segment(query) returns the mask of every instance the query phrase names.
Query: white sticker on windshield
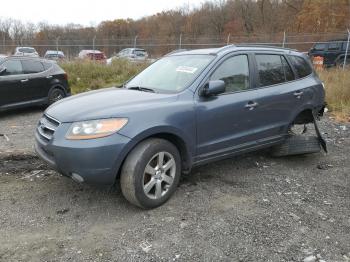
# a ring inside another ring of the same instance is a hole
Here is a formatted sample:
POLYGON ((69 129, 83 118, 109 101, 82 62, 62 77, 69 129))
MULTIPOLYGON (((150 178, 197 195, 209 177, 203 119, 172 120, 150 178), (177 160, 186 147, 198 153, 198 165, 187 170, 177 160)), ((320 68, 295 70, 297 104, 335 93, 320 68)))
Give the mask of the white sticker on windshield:
POLYGON ((177 73, 178 72, 182 72, 185 73, 194 74, 197 70, 198 68, 186 66, 180 66, 176 68, 177 73))

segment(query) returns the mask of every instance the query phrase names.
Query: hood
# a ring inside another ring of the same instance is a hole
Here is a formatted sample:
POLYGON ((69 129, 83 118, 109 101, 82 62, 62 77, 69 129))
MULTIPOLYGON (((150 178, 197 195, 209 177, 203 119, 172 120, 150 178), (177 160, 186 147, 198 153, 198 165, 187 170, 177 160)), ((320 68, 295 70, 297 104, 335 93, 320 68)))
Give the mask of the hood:
POLYGON ((47 109, 45 113, 61 122, 72 122, 115 117, 128 117, 128 112, 137 110, 143 112, 146 108, 155 104, 159 107, 159 103, 167 103, 177 100, 177 94, 165 94, 146 92, 135 90, 130 90, 119 88, 108 88, 84 93, 66 98, 53 104, 47 109))

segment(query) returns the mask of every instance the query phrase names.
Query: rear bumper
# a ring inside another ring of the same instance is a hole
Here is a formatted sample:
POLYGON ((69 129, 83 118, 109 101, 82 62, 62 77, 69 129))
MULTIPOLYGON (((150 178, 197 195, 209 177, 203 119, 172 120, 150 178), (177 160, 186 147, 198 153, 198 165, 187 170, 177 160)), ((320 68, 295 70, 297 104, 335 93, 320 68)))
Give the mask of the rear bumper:
POLYGON ((131 139, 124 136, 117 134, 104 138, 90 140, 76 141, 70 141, 63 139, 65 138, 54 137, 52 141, 47 142, 36 132, 35 136, 36 140, 35 145, 35 150, 39 157, 60 173, 65 176, 69 177, 79 182, 84 182, 89 184, 106 186, 114 184, 118 171, 123 160, 123 149, 131 139))

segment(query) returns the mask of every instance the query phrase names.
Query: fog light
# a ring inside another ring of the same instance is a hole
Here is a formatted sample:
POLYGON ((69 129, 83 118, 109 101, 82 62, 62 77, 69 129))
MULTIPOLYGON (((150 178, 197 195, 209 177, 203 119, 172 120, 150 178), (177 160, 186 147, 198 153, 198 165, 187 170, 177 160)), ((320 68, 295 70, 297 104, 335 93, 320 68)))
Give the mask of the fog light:
POLYGON ((72 173, 72 174, 71 178, 75 181, 80 183, 84 182, 84 179, 79 175, 75 173, 72 173))

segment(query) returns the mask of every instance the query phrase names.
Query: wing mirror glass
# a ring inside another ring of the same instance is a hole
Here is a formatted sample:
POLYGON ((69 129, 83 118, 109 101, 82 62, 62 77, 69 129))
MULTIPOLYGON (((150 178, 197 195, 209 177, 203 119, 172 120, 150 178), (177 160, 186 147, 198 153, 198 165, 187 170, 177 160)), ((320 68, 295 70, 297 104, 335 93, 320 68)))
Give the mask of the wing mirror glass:
POLYGON ((225 92, 225 82, 221 80, 211 80, 205 85, 203 91, 202 90, 202 95, 207 97, 210 96, 214 96, 225 92))

